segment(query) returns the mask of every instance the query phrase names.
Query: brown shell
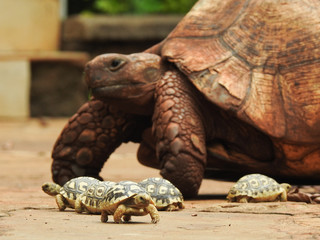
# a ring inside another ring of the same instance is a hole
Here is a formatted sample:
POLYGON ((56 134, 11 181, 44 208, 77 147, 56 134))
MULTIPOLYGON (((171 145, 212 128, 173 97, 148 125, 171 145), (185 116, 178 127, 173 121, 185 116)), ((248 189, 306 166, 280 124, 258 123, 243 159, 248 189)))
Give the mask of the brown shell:
POLYGON ((319 142, 320 128, 320 26, 320 1, 284 0, 280 1, 268 0, 222 0, 200 0, 162 43, 160 47, 160 54, 176 64, 190 79, 199 90, 212 102, 224 109, 234 111, 240 119, 244 120, 260 129, 271 136, 282 138, 295 142, 319 142))

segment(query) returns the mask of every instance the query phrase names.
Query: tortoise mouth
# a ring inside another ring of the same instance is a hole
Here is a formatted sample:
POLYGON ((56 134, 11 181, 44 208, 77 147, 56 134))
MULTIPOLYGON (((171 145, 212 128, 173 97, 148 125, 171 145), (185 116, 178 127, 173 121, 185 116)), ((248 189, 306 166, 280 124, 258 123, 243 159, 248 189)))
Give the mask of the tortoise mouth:
POLYGON ((148 115, 152 113, 154 105, 153 101, 154 95, 154 83, 150 84, 142 84, 120 85, 122 84, 96 87, 90 89, 91 91, 91 95, 100 100, 110 104, 114 104, 122 110, 126 112, 135 114, 148 115))
POLYGON ((114 85, 99 87, 91 88, 92 95, 98 98, 107 98, 111 97, 114 98, 119 97, 119 93, 125 92, 124 91, 127 87, 128 89, 128 85, 121 85, 117 84, 119 85, 114 85))
POLYGON ((135 92, 144 85, 142 84, 136 83, 132 83, 128 84, 127 82, 122 82, 124 83, 110 84, 108 85, 91 88, 90 88, 92 95, 98 98, 130 98, 130 95, 136 95, 135 92))

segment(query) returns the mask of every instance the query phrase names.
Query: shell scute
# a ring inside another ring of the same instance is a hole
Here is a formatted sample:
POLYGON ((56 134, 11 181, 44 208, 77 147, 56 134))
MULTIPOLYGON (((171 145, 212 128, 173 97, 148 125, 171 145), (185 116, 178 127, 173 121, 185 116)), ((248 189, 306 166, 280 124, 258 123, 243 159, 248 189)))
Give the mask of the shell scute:
POLYGON ((165 179, 161 178, 153 177, 155 178, 149 178, 142 180, 139 184, 146 189, 146 190, 150 195, 155 204, 159 211, 160 210, 166 210, 167 207, 172 206, 176 206, 175 209, 170 208, 170 210, 177 210, 180 208, 184 208, 183 203, 184 199, 182 194, 179 189, 174 186, 171 182, 165 179))
POLYGON ((60 194, 64 197, 68 199, 75 200, 78 196, 86 191, 91 185, 96 184, 100 181, 99 180, 95 178, 91 177, 78 177, 70 180, 63 185, 60 191, 60 194))
POLYGON ((280 200, 284 200, 281 195, 286 193, 288 189, 283 187, 273 179, 264 175, 260 174, 249 174, 239 179, 237 183, 231 188, 228 194, 227 199, 232 202, 235 201, 239 201, 245 199, 249 202, 272 201, 280 200))
POLYGON ((99 181, 99 182, 90 186, 83 194, 79 195, 79 199, 86 209, 90 212, 101 212, 100 205, 105 199, 105 197, 106 193, 117 183, 110 181, 99 181))
POLYGON ((113 186, 110 190, 106 193, 105 200, 109 205, 118 204, 127 199, 133 197, 138 194, 143 193, 147 193, 146 190, 136 183, 131 181, 121 181, 113 186))

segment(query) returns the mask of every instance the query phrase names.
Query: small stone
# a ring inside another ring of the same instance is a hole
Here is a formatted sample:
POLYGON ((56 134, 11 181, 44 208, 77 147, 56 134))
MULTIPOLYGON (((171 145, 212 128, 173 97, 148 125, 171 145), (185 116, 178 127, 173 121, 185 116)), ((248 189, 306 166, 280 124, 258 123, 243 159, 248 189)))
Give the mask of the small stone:
POLYGON ((3 150, 12 150, 14 147, 14 143, 10 141, 6 141, 8 142, 3 143, 1 147, 3 150))

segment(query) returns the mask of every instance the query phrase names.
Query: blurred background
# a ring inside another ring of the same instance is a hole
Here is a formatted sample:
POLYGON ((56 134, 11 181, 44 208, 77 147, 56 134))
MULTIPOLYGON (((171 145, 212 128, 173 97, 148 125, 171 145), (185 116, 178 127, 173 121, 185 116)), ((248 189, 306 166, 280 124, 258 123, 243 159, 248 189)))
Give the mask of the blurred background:
POLYGON ((70 117, 88 98, 88 93, 82 78, 83 68, 86 62, 97 55, 110 52, 127 53, 140 52, 163 40, 184 15, 192 7, 196 0, 62 0, 0 0, 0 9, 0 118, 58 117, 70 117))

